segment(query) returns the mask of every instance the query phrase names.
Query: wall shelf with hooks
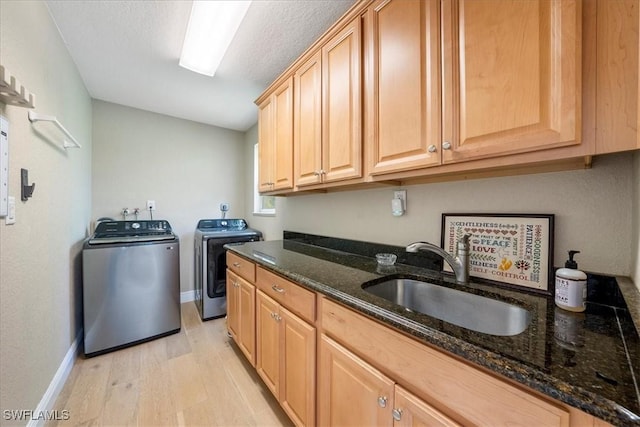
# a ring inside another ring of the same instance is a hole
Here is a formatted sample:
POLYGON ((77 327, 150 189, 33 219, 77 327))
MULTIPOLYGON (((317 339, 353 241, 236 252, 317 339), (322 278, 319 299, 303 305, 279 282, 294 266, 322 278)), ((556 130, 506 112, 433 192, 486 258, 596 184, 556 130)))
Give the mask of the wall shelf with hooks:
POLYGON ((14 76, 12 76, 6 68, 0 65, 0 102, 10 105, 13 105, 28 108, 35 108, 35 96, 31 93, 27 91, 25 87, 20 84, 14 76))
POLYGON ((29 120, 33 123, 40 121, 52 122, 60 129, 71 142, 66 139, 64 139, 62 147, 66 149, 71 148, 83 148, 77 141, 57 119, 55 116, 45 115, 37 113, 34 111, 29 111, 28 116, 29 120))

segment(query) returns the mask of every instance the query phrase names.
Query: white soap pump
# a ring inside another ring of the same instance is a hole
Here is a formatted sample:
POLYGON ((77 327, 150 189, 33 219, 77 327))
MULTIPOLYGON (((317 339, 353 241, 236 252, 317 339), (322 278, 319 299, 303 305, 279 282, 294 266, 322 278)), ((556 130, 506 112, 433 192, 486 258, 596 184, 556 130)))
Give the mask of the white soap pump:
POLYGON ((565 264, 565 268, 558 269, 555 276, 555 302, 557 306, 568 311, 581 312, 586 309, 587 283, 587 276, 584 272, 577 269, 578 265, 573 259, 574 255, 581 252, 573 250, 569 250, 569 258, 565 264))

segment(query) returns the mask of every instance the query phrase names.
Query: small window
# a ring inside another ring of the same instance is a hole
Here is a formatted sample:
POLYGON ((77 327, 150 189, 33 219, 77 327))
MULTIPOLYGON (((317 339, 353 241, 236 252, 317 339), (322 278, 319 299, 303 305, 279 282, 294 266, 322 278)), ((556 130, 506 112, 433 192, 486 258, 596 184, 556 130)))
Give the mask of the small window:
POLYGON ((254 196, 254 214, 261 215, 270 215, 274 216, 276 212, 275 209, 275 196, 261 196, 258 191, 259 185, 258 179, 259 175, 258 169, 259 167, 259 154, 258 150, 259 144, 255 144, 254 147, 254 190, 253 188, 254 196))

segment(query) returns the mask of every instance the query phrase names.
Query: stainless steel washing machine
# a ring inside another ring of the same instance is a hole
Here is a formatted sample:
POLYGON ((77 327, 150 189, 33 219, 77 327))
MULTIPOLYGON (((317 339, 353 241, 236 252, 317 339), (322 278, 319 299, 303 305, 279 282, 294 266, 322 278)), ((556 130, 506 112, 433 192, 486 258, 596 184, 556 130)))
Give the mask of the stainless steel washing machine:
POLYGON ((241 244, 245 242, 262 240, 262 232, 249 228, 244 219, 204 219, 199 221, 194 236, 194 258, 195 300, 198 311, 203 320, 221 317, 226 315, 226 255, 225 244, 241 244))
POLYGON ((179 240, 173 232, 169 223, 163 220, 145 221, 104 221, 97 225, 94 235, 85 242, 82 253, 83 265, 84 354, 88 356, 93 356, 177 332, 181 329, 180 304, 179 240))

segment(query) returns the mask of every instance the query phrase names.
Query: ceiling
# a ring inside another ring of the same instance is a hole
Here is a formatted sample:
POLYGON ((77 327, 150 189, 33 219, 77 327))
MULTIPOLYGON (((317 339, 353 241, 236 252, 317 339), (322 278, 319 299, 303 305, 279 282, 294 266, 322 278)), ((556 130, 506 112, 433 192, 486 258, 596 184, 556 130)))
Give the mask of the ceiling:
POLYGON ((134 0, 120 1, 70 0, 48 0, 47 5, 67 47, 92 98, 234 130, 245 131, 257 122, 257 108, 253 102, 280 73, 285 69, 353 4, 355 0, 254 0, 214 77, 204 76, 179 67, 178 63, 191 9, 192 1, 134 0))

